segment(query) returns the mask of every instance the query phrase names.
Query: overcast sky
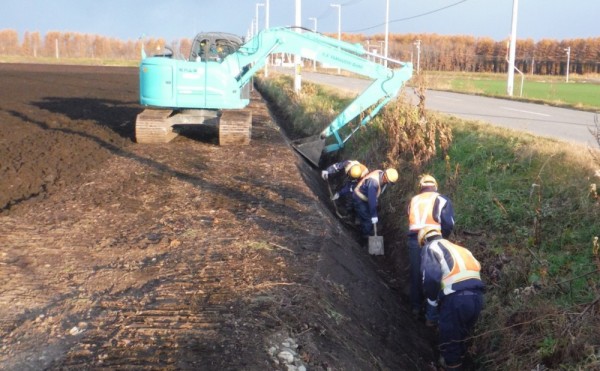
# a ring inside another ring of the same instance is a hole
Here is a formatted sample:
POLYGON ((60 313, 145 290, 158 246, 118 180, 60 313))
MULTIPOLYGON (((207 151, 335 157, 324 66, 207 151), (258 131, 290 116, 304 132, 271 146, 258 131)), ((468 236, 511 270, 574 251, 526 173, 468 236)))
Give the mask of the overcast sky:
MULTIPOLYGON (((264 3, 268 0, 21 0, 1 0, 0 29, 15 29, 22 39, 24 31, 39 32, 43 35, 49 31, 72 32, 101 35, 124 40, 134 40, 143 35, 154 38, 165 38, 167 42, 183 38, 191 38, 200 31, 221 31, 246 36, 255 16, 258 3, 264 3)), ((490 37, 497 41, 504 40, 510 35, 513 0, 390 0, 389 32, 401 34, 418 33, 434 33, 446 35, 469 35, 477 37, 490 37)), ((561 40, 577 38, 600 37, 600 0, 519 0, 517 35, 519 39, 531 38, 535 41, 547 38, 561 40)), ((341 4, 341 31, 347 33, 384 34, 386 0, 301 0, 301 20, 302 26, 312 29, 316 23, 309 18, 316 18, 317 31, 327 33, 338 33, 338 9, 330 4, 341 4)), ((295 23, 295 0, 270 0, 270 26, 289 26, 295 23)), ((258 6, 260 29, 265 25, 265 7, 258 6)))

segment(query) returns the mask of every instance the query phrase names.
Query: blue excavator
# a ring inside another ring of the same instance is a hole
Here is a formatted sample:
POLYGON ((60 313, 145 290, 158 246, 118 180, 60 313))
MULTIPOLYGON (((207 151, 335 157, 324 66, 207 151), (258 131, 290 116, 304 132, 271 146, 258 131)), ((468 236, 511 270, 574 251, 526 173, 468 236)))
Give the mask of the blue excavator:
POLYGON ((399 66, 393 70, 373 60, 382 56, 369 53, 362 45, 345 42, 305 29, 285 27, 265 29, 246 42, 232 34, 216 32, 198 34, 193 41, 189 57, 175 56, 172 51, 148 57, 143 50, 139 72, 140 76, 140 103, 147 108, 136 117, 136 142, 141 143, 166 143, 178 135, 174 127, 181 125, 193 125, 211 123, 219 125, 219 145, 242 145, 250 143, 252 114, 244 109, 250 102, 250 84, 254 75, 262 68, 270 55, 280 53, 296 55, 372 79, 369 86, 360 94, 324 129, 316 135, 298 140, 292 143, 295 149, 318 168, 321 154, 339 150, 358 128, 366 124, 388 103, 398 95, 402 87, 412 76, 413 69, 411 63, 387 59, 388 63, 399 66), (360 115, 360 122, 345 134, 340 131, 360 115))

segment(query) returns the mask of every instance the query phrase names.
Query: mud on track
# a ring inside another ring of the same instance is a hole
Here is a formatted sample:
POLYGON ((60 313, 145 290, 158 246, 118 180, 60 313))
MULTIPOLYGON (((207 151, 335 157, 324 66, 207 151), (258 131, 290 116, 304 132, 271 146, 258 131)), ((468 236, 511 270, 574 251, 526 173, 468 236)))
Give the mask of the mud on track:
POLYGON ((143 369, 270 370, 288 369, 268 351, 291 337, 297 344, 295 363, 311 369, 355 370, 423 370, 433 356, 424 328, 408 317, 398 289, 391 285, 381 260, 369 256, 322 203, 317 175, 288 145, 256 92, 249 107, 253 112, 252 145, 245 147, 218 147, 214 127, 190 130, 167 145, 140 145, 133 142, 135 115, 142 110, 137 101, 137 68, 123 68, 0 64, 0 234, 0 368, 9 370, 70 369, 143 369))

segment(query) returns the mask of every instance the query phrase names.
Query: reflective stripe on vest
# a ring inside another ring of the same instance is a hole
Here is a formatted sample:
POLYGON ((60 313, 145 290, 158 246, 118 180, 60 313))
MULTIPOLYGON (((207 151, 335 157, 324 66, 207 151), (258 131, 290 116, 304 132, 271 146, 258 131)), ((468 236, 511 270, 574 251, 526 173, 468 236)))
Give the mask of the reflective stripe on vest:
POLYGON ((361 170, 361 178, 365 176, 369 173, 369 169, 364 165, 363 164, 359 164, 359 166, 361 170))
POLYGON ((481 267, 479 263, 469 250, 445 240, 444 239, 443 246, 451 253, 454 264, 452 268, 442 279, 442 288, 446 294, 448 291, 453 292, 452 287, 453 284, 459 282, 469 279, 481 279, 480 272, 481 267))
POLYGON ((440 227, 440 223, 435 220, 433 216, 433 212, 435 201, 440 194, 436 192, 424 192, 413 197, 410 204, 409 223, 409 229, 412 231, 417 231, 425 227, 425 226, 440 227))
POLYGON ((373 179, 376 183, 378 187, 377 193, 377 197, 379 197, 381 190, 380 183, 379 185, 379 181, 380 173, 383 171, 378 170, 376 170, 368 174, 363 178, 361 179, 355 188, 354 192, 360 199, 366 202, 368 202, 368 195, 365 195, 359 190, 367 179, 373 179))

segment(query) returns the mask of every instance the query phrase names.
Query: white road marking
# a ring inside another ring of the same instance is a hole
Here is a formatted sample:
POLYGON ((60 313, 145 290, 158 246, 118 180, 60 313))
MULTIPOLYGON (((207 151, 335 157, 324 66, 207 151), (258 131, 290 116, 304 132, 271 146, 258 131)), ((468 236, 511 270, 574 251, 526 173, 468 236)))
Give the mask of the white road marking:
POLYGON ((542 116, 546 117, 550 117, 552 115, 540 113, 531 111, 515 109, 506 107, 499 107, 506 110, 518 112, 525 113, 542 116))

